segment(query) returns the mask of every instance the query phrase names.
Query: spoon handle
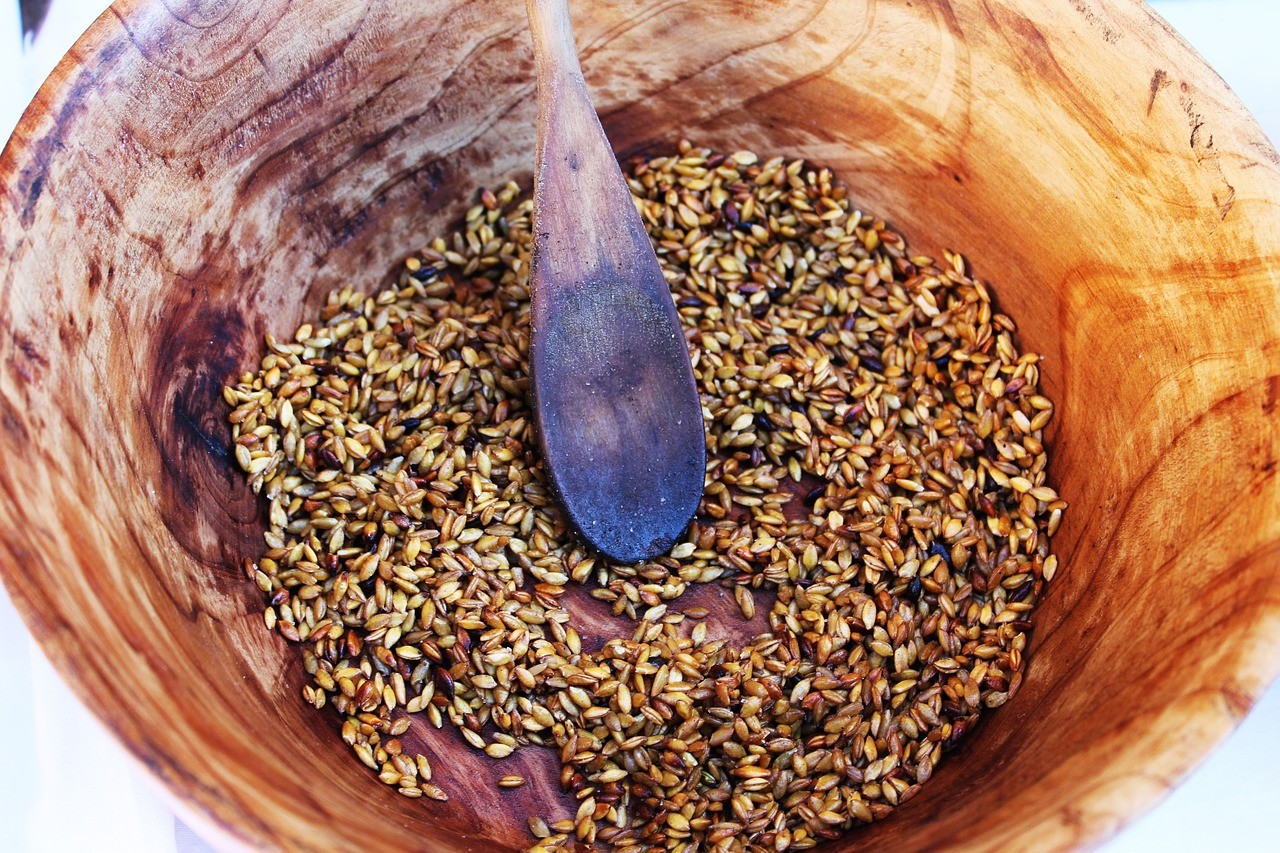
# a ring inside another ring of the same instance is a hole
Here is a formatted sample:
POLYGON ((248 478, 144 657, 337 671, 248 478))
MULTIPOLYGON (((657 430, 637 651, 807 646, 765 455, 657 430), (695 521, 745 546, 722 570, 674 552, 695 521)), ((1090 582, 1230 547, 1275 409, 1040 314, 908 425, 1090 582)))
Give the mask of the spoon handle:
POLYGON ((574 78, 585 87, 572 32, 567 0, 527 0, 527 10, 535 46, 535 56, 539 86, 548 81, 552 75, 559 74, 574 78))
POLYGON ((666 285, 622 172, 590 100, 578 60, 566 0, 527 0, 537 68, 539 129, 535 165, 535 198, 538 256, 535 261, 538 283, 553 283, 556 287, 579 288, 620 276, 645 282, 655 296, 666 295, 666 285))

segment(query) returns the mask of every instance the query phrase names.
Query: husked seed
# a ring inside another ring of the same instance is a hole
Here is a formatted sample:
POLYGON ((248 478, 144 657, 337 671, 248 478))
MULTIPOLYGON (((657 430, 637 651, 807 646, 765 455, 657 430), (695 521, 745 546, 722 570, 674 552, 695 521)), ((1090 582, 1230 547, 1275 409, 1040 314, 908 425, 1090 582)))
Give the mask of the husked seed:
MULTIPOLYGON (((706 417, 707 475, 703 499, 686 535, 669 553, 645 565, 615 565, 574 539, 542 469, 528 400, 530 203, 514 184, 481 191, 459 231, 431 241, 404 262, 391 286, 371 296, 344 285, 288 340, 268 335, 259 365, 224 388, 234 461, 265 505, 264 549, 238 568, 263 594, 265 627, 302 647, 305 702, 340 714, 342 739, 374 778, 406 797, 447 801, 448 766, 430 763, 419 740, 430 726, 500 762, 526 747, 556 751, 561 788, 578 802, 572 820, 528 819, 535 850, 800 850, 884 817, 919 793, 947 754, 982 717, 1017 697, 1035 608, 1060 567, 1049 545, 1068 505, 1049 481, 1044 432, 1055 407, 1041 392, 1042 358, 1017 350, 1016 330, 962 256, 920 257, 883 221, 856 208, 829 169, 744 151, 720 155, 682 141, 673 152, 626 164, 627 179, 667 280, 689 345, 706 417), (565 603, 570 585, 582 585, 620 621, 614 637, 593 636, 565 603), (762 625, 744 645, 715 638, 727 606, 762 625), (712 583, 728 591, 714 609, 680 603, 693 585, 712 583)), ((526 777, 497 771, 498 788, 522 787, 526 777)))
POLYGON ((424 782, 420 784, 420 789, 425 796, 431 799, 444 802, 449 799, 447 794, 443 789, 436 785, 428 782, 424 782))

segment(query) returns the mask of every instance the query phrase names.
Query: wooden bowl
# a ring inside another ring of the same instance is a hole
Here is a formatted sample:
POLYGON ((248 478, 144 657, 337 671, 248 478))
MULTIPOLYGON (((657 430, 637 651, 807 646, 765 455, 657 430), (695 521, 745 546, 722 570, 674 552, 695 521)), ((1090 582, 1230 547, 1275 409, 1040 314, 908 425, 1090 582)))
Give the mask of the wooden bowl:
MULTIPOLYGON (((676 4, 638 0, 574 4, 586 75, 619 152, 689 136, 699 144, 798 155, 835 167, 865 208, 883 213, 922 250, 966 253, 1020 326, 1024 347, 1047 354, 1046 391, 1057 401, 1052 478, 1072 506, 1055 544, 1063 565, 1037 618, 1027 683, 1016 699, 990 717, 914 800, 885 822, 850 835, 831 849, 1062 848, 1099 841, 1160 798, 1233 728, 1280 666, 1280 488, 1276 475, 1280 394, 1280 158, 1223 82, 1142 3, 1095 0, 850 0, 676 4)), ((535 126, 531 50, 521 3, 345 0, 121 0, 89 30, 45 84, 0 158, 0 544, 3 581, 44 649, 83 700, 207 830, 257 848, 509 850, 525 842, 524 815, 557 799, 549 784, 500 793, 491 780, 511 769, 462 748, 448 731, 430 741, 456 794, 447 805, 400 799, 358 766, 335 734, 335 715, 304 707, 299 652, 263 629, 259 595, 238 568, 260 546, 258 505, 230 464, 220 384, 257 360, 263 332, 289 333, 335 283, 377 286, 407 250, 456 220, 478 187, 529 176, 535 126)))

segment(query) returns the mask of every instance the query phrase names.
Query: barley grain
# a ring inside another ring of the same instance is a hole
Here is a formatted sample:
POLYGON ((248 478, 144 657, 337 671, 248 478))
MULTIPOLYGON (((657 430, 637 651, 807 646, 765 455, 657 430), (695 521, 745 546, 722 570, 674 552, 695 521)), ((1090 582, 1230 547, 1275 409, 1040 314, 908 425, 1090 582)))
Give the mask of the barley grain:
MULTIPOLYGON (((369 297, 348 286, 331 293, 315 318, 287 341, 268 336, 260 367, 225 388, 235 463, 267 504, 266 552, 242 569, 265 595, 264 626, 305 647, 306 701, 342 714, 342 738, 379 779, 408 798, 448 799, 427 758, 400 744, 415 713, 500 762, 526 744, 558 750, 564 788, 580 801, 573 820, 528 822, 540 850, 597 842, 619 849, 807 849, 909 801, 979 717, 1017 694, 1033 609, 1060 566, 1048 546, 1067 506, 1049 483, 1043 432, 1055 408, 1039 391, 1040 357, 1017 352, 1013 321, 993 310, 989 288, 952 252, 939 263, 913 253, 886 223, 853 207, 828 169, 747 152, 721 155, 682 143, 674 153, 630 163, 628 179, 676 302, 706 412, 708 463, 705 495, 685 538, 664 558, 639 566, 612 565, 577 544, 550 496, 527 403, 529 205, 514 185, 481 193, 462 230, 408 258, 392 287, 369 297), (766 631, 740 648, 708 637, 705 607, 681 609, 680 598, 694 582, 728 586, 744 619, 762 616, 766 631), (559 598, 569 584, 582 584, 633 626, 591 652, 559 598)), ((503 788, 526 784, 509 773, 495 780, 503 788)))

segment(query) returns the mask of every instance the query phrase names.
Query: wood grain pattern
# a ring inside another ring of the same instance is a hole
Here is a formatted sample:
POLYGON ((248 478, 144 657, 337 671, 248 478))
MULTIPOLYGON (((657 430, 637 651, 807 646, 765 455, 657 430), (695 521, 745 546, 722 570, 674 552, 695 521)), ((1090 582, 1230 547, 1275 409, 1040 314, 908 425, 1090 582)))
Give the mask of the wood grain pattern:
MULTIPOLYGON (((862 204, 889 217, 921 250, 966 252, 1021 326, 1024 347, 1047 353, 1046 386, 1056 402, 1054 483, 1073 506, 1056 543, 1064 564, 1037 618, 1027 683, 893 819, 850 837, 832 849, 1057 849, 1097 842, 1158 799, 1235 725, 1280 666, 1280 434, 1280 158, 1224 84, 1141 3, 1094 0, 799 0, 792 2, 634 0, 574 6, 585 73, 611 138, 623 153, 689 136, 706 145, 802 155, 835 168, 862 204)), ((290 331, 335 282, 375 286, 403 253, 457 218, 477 187, 528 174, 534 125, 532 57, 521 5, 497 0, 387 3, 370 0, 122 0, 84 36, 37 96, 0 160, 0 574, 42 646, 87 704, 192 813, 247 846, 298 849, 504 850, 524 840, 519 823, 532 800, 553 801, 549 785, 501 794, 486 781, 510 770, 429 735, 451 777, 471 786, 444 806, 401 800, 355 766, 328 717, 301 706, 298 656, 261 628, 257 595, 238 572, 240 556, 258 550, 258 507, 227 463, 219 384, 252 361, 263 331, 290 331)))

